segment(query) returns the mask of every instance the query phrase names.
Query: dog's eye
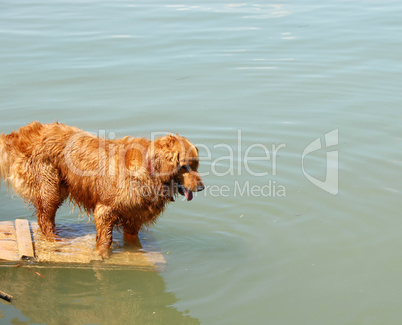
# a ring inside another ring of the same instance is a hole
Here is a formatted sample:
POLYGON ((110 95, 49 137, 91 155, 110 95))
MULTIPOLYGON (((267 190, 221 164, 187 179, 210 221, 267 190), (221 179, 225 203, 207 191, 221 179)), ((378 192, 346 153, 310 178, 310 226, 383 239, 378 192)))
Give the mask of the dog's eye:
POLYGON ((190 166, 188 165, 185 165, 181 166, 181 168, 182 170, 190 172, 191 170, 190 166))

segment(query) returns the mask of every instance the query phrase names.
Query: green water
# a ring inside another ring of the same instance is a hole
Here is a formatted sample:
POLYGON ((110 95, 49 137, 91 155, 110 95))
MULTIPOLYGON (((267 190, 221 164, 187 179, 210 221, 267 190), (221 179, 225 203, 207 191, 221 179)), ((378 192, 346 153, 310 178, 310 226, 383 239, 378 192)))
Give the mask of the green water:
MULTIPOLYGON (((0 289, 16 297, 13 303, 0 302, 0 324, 307 324, 400 324, 402 317, 402 255, 401 180, 402 150, 401 109, 402 5, 397 1, 308 1, 234 3, 224 2, 91 1, 3 0, 0 5, 0 132, 8 133, 33 120, 52 122, 56 120, 98 133, 152 137, 156 131, 181 133, 199 146, 201 158, 200 170, 207 188, 190 202, 178 201, 173 203, 150 231, 169 264, 164 272, 147 272, 123 268, 118 270, 54 268, 50 265, 31 265, 31 272, 25 268, 0 267, 0 289)), ((0 221, 19 217, 34 218, 21 200, 8 194, 3 185, 0 194, 0 221)), ((78 213, 63 206, 55 222, 78 222, 78 213)))

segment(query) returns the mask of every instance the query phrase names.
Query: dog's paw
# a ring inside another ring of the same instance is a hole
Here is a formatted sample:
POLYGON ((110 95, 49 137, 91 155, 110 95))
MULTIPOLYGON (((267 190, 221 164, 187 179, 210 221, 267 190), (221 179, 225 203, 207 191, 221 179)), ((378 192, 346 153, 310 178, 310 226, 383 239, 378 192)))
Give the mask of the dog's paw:
POLYGON ((101 246, 102 247, 98 247, 95 251, 96 254, 102 259, 107 259, 110 255, 110 251, 109 247, 101 246))
POLYGON ((55 234, 48 234, 50 235, 45 235, 45 239, 50 242, 59 242, 63 241, 63 239, 55 234))
POLYGON ((136 247, 141 247, 141 245, 140 241, 138 237, 138 235, 134 235, 126 233, 124 233, 124 239, 125 243, 129 245, 129 246, 136 247))

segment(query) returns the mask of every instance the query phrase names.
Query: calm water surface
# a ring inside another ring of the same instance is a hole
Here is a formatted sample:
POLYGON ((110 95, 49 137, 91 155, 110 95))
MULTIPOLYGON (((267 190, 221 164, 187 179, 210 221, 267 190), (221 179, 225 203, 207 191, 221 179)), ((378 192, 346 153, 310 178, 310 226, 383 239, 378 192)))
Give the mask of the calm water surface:
MULTIPOLYGON (((44 122, 58 121, 108 135, 152 137, 154 132, 171 132, 183 134, 199 146, 202 159, 200 167, 207 189, 189 202, 177 200, 150 230, 169 265, 163 273, 123 269, 116 270, 55 268, 50 265, 33 265, 31 270, 40 272, 45 279, 23 268, 0 267, 0 289, 16 297, 13 305, 2 301, 0 308, 0 324, 309 324, 400 324, 402 317, 402 253, 401 178, 402 152, 401 108, 402 6, 399 1, 349 1, 225 2, 205 1, 165 2, 159 1, 25 0, 17 1, 3 0, 0 4, 0 132, 8 133, 33 120, 44 122)), ((20 199, 11 197, 3 186, 0 192, 0 220, 10 220, 20 217, 35 219, 20 199)), ((78 222, 79 215, 66 207, 58 212, 57 222, 78 222)))

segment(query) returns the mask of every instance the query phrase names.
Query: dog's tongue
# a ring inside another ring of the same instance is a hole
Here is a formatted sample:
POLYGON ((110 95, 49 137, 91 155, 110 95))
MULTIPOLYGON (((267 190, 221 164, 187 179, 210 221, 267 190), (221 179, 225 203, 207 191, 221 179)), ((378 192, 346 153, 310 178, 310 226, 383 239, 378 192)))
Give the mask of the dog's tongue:
POLYGON ((193 195, 191 191, 190 191, 186 188, 184 188, 185 196, 187 200, 187 201, 191 201, 193 199, 193 195))

